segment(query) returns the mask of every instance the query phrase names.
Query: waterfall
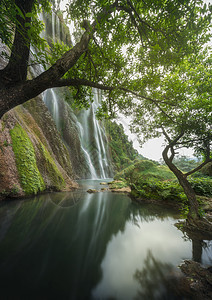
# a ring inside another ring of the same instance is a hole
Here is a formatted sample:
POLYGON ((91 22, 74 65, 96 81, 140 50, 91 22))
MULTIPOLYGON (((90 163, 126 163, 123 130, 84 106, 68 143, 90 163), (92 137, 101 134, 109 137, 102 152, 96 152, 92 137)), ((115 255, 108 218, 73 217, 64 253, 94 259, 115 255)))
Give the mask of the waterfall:
MULTIPOLYGON (((69 151, 77 176, 83 178, 89 178, 93 179, 111 177, 111 169, 109 165, 109 158, 108 151, 106 147, 107 139, 105 135, 103 126, 100 121, 97 120, 95 114, 101 102, 101 93, 97 89, 93 89, 93 94, 94 100, 91 104, 90 108, 86 110, 83 110, 76 114, 72 111, 70 107, 64 100, 65 96, 71 98, 70 92, 66 90, 62 92, 57 88, 46 90, 43 94, 43 99, 54 120, 55 124, 63 139, 66 146, 69 151)), ((51 27, 48 32, 41 34, 47 37, 51 31, 52 36, 51 38, 55 43, 57 39, 61 39, 61 31, 63 32, 58 16, 53 11, 51 14, 51 27)), ((45 15, 41 15, 42 20, 46 24, 45 15)))
MULTIPOLYGON (((82 146, 86 151, 90 157, 90 161, 96 168, 95 172, 99 178, 105 178, 109 176, 109 168, 108 157, 106 149, 106 145, 107 141, 106 137, 104 133, 104 128, 100 125, 100 121, 97 120, 95 114, 98 108, 101 103, 101 94, 99 90, 93 89, 94 100, 91 105, 89 109, 81 111, 78 116, 78 121, 79 121, 78 125, 81 129, 80 132, 81 136, 82 146)), ((96 175, 93 176, 96 177, 96 175)))
POLYGON ((52 12, 52 39, 54 43, 55 41, 55 14, 56 13, 52 12))
POLYGON ((55 123, 58 130, 59 132, 60 130, 60 121, 59 108, 58 97, 57 97, 55 89, 49 89, 44 92, 43 97, 44 102, 49 110, 53 118, 55 123))
POLYGON ((96 172, 96 171, 93 164, 91 160, 91 158, 88 152, 84 146, 84 144, 83 146, 85 140, 84 129, 81 124, 80 122, 77 122, 78 127, 80 130, 80 135, 81 147, 85 155, 86 159, 88 163, 89 169, 90 169, 91 179, 96 179, 98 178, 96 172))
POLYGON ((59 40, 63 40, 61 39, 60 28, 60 21, 58 16, 56 14, 56 35, 58 39, 59 40))

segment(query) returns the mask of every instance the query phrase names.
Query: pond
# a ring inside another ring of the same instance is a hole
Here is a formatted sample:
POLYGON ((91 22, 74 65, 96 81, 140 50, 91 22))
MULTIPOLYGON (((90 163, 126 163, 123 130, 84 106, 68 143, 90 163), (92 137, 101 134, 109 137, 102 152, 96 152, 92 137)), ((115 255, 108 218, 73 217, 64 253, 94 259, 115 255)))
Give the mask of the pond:
POLYGON ((139 204, 132 202, 128 196, 121 194, 109 192, 102 192, 89 194, 85 191, 89 188, 101 189, 100 180, 79 181, 81 188, 74 192, 43 194, 30 199, 0 203, 0 277, 1 299, 122 299, 180 299, 170 287, 170 282, 178 275, 177 266, 185 259, 190 259, 194 257, 206 265, 211 263, 211 245, 209 241, 204 244, 208 247, 203 248, 184 237, 182 233, 174 225, 180 216, 176 211, 152 204, 139 204))

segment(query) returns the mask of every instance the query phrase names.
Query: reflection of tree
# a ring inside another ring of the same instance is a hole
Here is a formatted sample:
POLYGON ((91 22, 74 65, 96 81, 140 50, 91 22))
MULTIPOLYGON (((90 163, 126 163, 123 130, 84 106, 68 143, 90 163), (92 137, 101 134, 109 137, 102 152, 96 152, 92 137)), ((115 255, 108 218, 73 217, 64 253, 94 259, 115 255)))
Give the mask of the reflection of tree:
POLYGON ((136 270, 134 277, 139 283, 141 287, 136 296, 135 299, 149 300, 158 299, 156 300, 175 299, 182 299, 177 293, 177 284, 179 276, 178 277, 171 264, 163 263, 155 259, 151 251, 149 250, 146 258, 144 262, 144 266, 142 270, 136 270))
POLYGON ((197 239, 193 239, 192 242, 192 259, 197 262, 201 263, 202 253, 202 248, 203 244, 202 246, 203 241, 197 239))
POLYGON ((200 233, 202 232, 184 232, 184 239, 186 240, 190 240, 192 243, 192 260, 199 263, 203 263, 202 258, 203 251, 204 251, 207 258, 211 265, 210 250, 211 246, 210 239, 209 241, 206 237, 205 241, 204 238, 205 236, 200 233))

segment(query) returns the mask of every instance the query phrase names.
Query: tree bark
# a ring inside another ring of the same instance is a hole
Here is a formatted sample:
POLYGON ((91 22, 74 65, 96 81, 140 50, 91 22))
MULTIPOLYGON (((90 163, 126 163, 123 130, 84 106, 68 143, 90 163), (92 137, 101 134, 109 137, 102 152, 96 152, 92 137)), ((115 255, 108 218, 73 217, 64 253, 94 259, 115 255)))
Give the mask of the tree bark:
POLYGON ((17 84, 19 82, 26 80, 28 63, 30 50, 30 38, 28 34, 28 27, 25 26, 26 23, 31 24, 31 18, 26 16, 26 14, 32 11, 32 7, 35 0, 15 0, 15 3, 25 17, 24 18, 18 14, 17 19, 14 39, 11 51, 11 53, 8 65, 4 69, 0 71, 1 83, 1 87, 5 87, 17 84))
POLYGON ((183 189, 185 194, 187 197, 189 204, 189 212, 187 218, 188 222, 192 223, 195 220, 200 219, 199 210, 199 204, 197 200, 196 195, 191 185, 187 179, 186 175, 181 172, 172 162, 173 158, 172 156, 172 159, 169 159, 168 154, 168 152, 171 147, 169 144, 164 150, 163 153, 163 158, 165 162, 171 171, 174 173, 183 189))

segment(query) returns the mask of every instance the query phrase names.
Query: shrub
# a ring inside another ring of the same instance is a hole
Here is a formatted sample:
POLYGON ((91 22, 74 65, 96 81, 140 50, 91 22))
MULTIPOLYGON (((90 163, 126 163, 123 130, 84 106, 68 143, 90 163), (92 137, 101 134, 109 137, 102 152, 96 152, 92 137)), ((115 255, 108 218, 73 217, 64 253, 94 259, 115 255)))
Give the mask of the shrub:
POLYGON ((135 197, 139 197, 143 198, 150 199, 171 200, 174 200, 184 202, 186 202, 186 197, 181 187, 177 182, 171 181, 161 181, 154 179, 150 178, 150 179, 141 180, 137 182, 132 184, 131 187, 133 191, 132 194, 135 197))
POLYGON ((205 196, 207 197, 211 197, 212 195, 212 179, 210 178, 206 178, 200 177, 202 178, 193 178, 189 179, 189 183, 190 182, 192 187, 197 195, 205 196))

